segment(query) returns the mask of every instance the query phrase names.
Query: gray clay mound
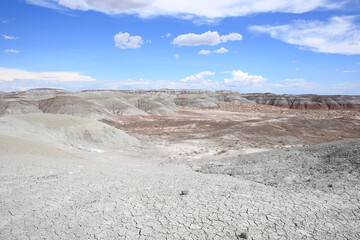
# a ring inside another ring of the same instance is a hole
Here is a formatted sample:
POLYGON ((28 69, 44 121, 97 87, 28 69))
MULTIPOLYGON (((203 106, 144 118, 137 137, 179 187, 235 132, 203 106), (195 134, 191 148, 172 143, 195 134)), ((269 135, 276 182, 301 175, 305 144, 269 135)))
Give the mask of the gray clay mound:
POLYGON ((160 99, 153 100, 147 99, 139 99, 137 102, 136 106, 140 109, 151 115, 169 115, 173 114, 178 110, 176 106, 173 102, 160 99))
POLYGON ((243 155, 206 164, 201 167, 199 171, 203 173, 220 174, 224 174, 236 177, 245 180, 249 180, 267 185, 297 190, 307 188, 313 188, 317 190, 327 191, 331 188, 336 188, 340 189, 352 186, 359 186, 360 182, 360 139, 353 139, 316 145, 308 147, 275 150, 266 152, 243 155))
POLYGON ((127 116, 144 115, 148 115, 146 112, 140 109, 129 103, 124 101, 117 98, 110 98, 106 99, 92 100, 90 101, 93 102, 104 107, 107 111, 114 115, 119 116, 127 116))
POLYGON ((72 116, 55 114, 43 114, 32 114, 13 116, 7 116, 0 119, 0 135, 15 137, 37 142, 52 143, 56 145, 65 145, 65 146, 88 151, 111 148, 124 149, 139 145, 139 141, 133 137, 120 130, 95 120, 72 116))
POLYGON ((225 102, 242 103, 254 103, 256 102, 247 99, 238 95, 239 94, 230 94, 226 96, 225 95, 224 100, 225 102))
POLYGON ((42 100, 39 103, 39 107, 44 113, 61 114, 65 114, 70 115, 90 118, 99 120, 100 119, 112 118, 113 116, 99 105, 89 102, 82 98, 73 96, 58 96, 53 98, 42 100))
POLYGON ((175 103, 180 106, 185 106, 197 108, 216 108, 219 106, 215 103, 216 99, 208 97, 198 98, 188 98, 182 97, 184 98, 179 98, 175 99, 175 103))
POLYGON ((0 100, 0 118, 1 116, 12 115, 24 114, 33 113, 40 113, 42 112, 38 107, 36 103, 31 101, 18 100, 10 101, 4 101, 0 100))

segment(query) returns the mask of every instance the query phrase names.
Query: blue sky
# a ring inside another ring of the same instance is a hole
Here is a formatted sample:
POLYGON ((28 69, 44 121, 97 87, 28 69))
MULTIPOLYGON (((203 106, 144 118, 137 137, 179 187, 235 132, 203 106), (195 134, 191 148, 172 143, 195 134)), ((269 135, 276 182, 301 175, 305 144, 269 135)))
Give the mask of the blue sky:
POLYGON ((85 89, 147 89, 170 88, 197 88, 214 90, 225 89, 247 92, 301 93, 332 94, 360 94, 360 1, 302 0, 291 1, 273 0, 233 0, 211 1, 199 0, 195 2, 188 0, 125 0, 119 1, 101 0, 0 0, 0 91, 16 91, 39 87, 57 87, 75 91, 85 89))

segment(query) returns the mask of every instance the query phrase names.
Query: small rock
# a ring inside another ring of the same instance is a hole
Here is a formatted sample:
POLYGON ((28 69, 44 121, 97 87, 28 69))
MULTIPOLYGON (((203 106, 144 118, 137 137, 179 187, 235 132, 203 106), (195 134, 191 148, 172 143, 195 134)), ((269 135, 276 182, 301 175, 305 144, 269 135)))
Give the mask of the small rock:
POLYGON ((329 184, 328 187, 332 188, 334 186, 331 184, 329 184))
POLYGON ((243 232, 241 233, 239 233, 241 234, 237 236, 241 239, 247 239, 248 237, 247 233, 243 232))
POLYGON ((188 190, 184 190, 180 192, 180 195, 188 195, 188 190))

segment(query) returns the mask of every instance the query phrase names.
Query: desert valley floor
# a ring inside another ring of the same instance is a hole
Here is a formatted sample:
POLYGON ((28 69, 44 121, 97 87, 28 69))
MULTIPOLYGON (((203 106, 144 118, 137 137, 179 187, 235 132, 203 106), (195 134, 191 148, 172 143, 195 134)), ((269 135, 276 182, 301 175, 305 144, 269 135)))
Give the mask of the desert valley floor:
POLYGON ((212 92, 196 90, 128 91, 84 91, 75 93, 51 89, 36 89, 23 92, 0 93, 0 239, 254 239, 360 239, 360 97, 336 96, 245 94, 230 92, 212 92))

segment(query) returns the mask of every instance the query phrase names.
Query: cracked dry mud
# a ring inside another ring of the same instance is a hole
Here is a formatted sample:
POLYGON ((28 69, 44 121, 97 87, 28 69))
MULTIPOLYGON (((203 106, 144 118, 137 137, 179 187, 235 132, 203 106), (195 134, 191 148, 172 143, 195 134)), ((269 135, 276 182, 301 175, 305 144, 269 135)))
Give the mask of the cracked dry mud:
MULTIPOLYGON (((249 178, 232 176, 221 174, 204 174, 186 165, 176 164, 159 164, 155 158, 150 162, 135 162, 124 164, 112 155, 97 154, 91 158, 104 157, 104 162, 94 161, 86 154, 82 158, 33 156, 29 158, 20 154, 9 153, 1 158, 0 217, 0 239, 240 239, 240 233, 247 233, 248 239, 360 239, 359 183, 358 168, 338 184, 333 181, 334 187, 326 190, 307 186, 297 189, 285 185, 279 187, 249 178), (184 190, 188 191, 187 195, 179 194, 184 190)), ((358 152, 359 140, 355 148, 358 152)), ((198 167, 205 169, 207 165, 198 167)))
POLYGON ((214 116, 212 121, 198 119, 188 122, 167 119, 163 121, 149 119, 125 122, 121 127, 139 139, 131 137, 117 129, 96 121, 62 115, 39 114, 0 118, 0 239, 186 239, 283 239, 360 239, 360 157, 359 120, 346 118, 317 122, 291 118, 248 120, 236 122, 214 116), (309 145, 331 139, 359 138, 308 147, 285 148, 264 152, 238 156, 246 148, 265 150, 267 144, 273 149, 279 138, 271 138, 272 142, 264 143, 256 148, 249 143, 261 141, 261 133, 269 128, 268 136, 276 135, 293 145, 309 145), (209 160, 214 146, 219 147, 217 157, 209 160), (230 142, 233 151, 230 155, 220 154, 222 150, 230 148, 230 142), (255 135, 246 132, 250 124, 255 135), (301 128, 302 134, 297 131, 300 124, 307 125, 301 128), (187 150, 188 154, 175 156, 187 150), (188 128, 195 124, 196 128, 188 128))

